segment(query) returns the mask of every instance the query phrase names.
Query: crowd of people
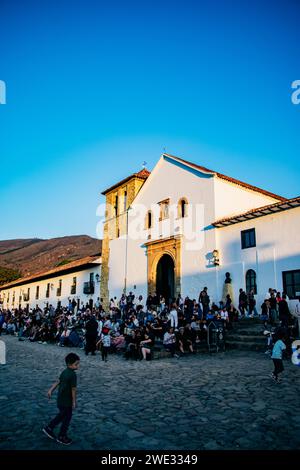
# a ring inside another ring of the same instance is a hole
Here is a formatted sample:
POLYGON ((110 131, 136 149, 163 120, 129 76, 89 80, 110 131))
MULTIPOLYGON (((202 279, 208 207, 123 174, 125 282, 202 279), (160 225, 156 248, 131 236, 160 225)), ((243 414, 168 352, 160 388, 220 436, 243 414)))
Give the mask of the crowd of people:
MULTIPOLYGON (((255 296, 252 290, 248 294, 240 288, 238 308, 235 307, 228 293, 225 302, 220 301, 218 305, 210 300, 207 287, 203 288, 197 300, 179 296, 168 303, 164 297, 154 294, 150 295, 144 300, 142 296, 136 296, 131 292, 127 295, 123 294, 119 300, 115 297, 110 299, 109 307, 105 312, 102 299, 98 298, 93 307, 88 304, 79 308, 75 300, 69 299, 68 306, 54 308, 51 304, 42 309, 38 305, 33 309, 0 310, 0 332, 15 335, 21 340, 27 340, 44 344, 55 343, 62 347, 69 346, 83 348, 86 354, 95 355, 100 349, 103 362, 107 360, 109 352, 121 352, 126 359, 146 360, 151 358, 154 346, 159 343, 175 357, 189 353, 193 354, 201 342, 207 342, 208 327, 212 322, 225 331, 233 328, 233 324, 244 317, 258 317, 266 324, 287 327, 294 321, 289 309, 287 296, 270 289, 261 307, 261 314, 257 312, 255 296)), ((299 302, 299 318, 300 316, 300 300, 299 302)))

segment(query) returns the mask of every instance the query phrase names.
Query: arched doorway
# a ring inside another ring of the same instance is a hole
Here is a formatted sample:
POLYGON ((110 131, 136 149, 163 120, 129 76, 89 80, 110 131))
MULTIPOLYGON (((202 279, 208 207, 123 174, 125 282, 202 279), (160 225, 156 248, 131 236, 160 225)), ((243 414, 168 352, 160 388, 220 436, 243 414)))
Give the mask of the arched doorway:
POLYGON ((173 259, 170 255, 164 254, 160 259, 157 265, 156 272, 156 292, 158 296, 161 295, 165 298, 167 304, 172 301, 175 295, 174 269, 174 263, 173 259))

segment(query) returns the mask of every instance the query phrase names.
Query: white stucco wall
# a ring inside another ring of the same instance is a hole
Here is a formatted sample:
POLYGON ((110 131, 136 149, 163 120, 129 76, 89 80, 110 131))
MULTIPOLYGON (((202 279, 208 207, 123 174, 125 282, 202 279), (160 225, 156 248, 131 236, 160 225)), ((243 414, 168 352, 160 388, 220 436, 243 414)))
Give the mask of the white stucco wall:
POLYGON ((95 276, 99 273, 99 280, 101 273, 101 266, 95 264, 95 267, 62 275, 58 275, 50 277, 44 280, 40 280, 26 284, 1 290, 1 298, 4 298, 3 308, 19 308, 19 297, 22 291, 27 294, 28 287, 30 290, 30 298, 28 302, 23 300, 23 296, 22 295, 21 308, 25 308, 29 303, 29 308, 33 308, 37 305, 41 308, 45 307, 47 303, 52 305, 56 308, 58 301, 61 301, 61 306, 67 306, 69 298, 79 301, 85 305, 91 298, 95 302, 100 295, 100 284, 96 280, 95 276), (83 287, 85 282, 89 282, 90 278, 90 273, 94 273, 95 289, 95 293, 91 295, 87 295, 83 293, 83 287), (77 280, 76 295, 71 295, 71 287, 75 276, 77 280), (56 295, 60 280, 62 280, 62 286, 61 297, 56 295), (51 284, 49 298, 46 298, 47 283, 51 284), (36 301, 36 287, 39 286, 39 299, 36 301), (13 306, 13 292, 15 292, 15 302, 13 306), (9 292, 9 302, 7 302, 8 294, 9 292))
POLYGON ((278 199, 266 196, 263 194, 237 185, 217 177, 214 178, 215 196, 215 214, 216 220, 227 217, 230 217, 255 208, 278 202, 278 199))
MULTIPOLYGON (((225 272, 229 271, 232 276, 235 293, 237 299, 239 287, 245 288, 245 274, 248 269, 253 269, 257 275, 257 287, 258 289, 257 300, 259 307, 264 299, 265 295, 270 287, 274 288, 282 292, 283 288, 282 272, 292 270, 300 269, 300 208, 296 208, 275 214, 262 217, 245 222, 217 229, 218 237, 218 245, 221 257, 220 274, 222 281, 225 279, 225 272), (255 228, 256 236, 256 247, 244 249, 241 249, 241 231, 245 230, 255 228)), ((295 301, 290 304, 292 308, 295 301)))

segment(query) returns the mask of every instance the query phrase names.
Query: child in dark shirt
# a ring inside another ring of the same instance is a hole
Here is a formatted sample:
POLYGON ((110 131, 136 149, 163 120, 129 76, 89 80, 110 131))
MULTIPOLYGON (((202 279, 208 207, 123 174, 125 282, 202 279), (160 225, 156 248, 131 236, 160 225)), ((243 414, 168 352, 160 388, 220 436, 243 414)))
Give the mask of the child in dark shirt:
POLYGON ((49 400, 56 388, 59 386, 57 400, 57 404, 59 411, 57 415, 48 425, 43 428, 43 432, 51 439, 56 439, 60 444, 68 445, 72 443, 72 441, 67 435, 68 428, 72 417, 72 411, 76 406, 76 391, 77 379, 75 371, 79 368, 79 364, 80 360, 79 356, 74 353, 71 353, 66 356, 65 360, 67 367, 61 374, 58 381, 54 383, 47 393, 49 400), (60 432, 57 438, 53 431, 60 422, 61 424, 60 432))

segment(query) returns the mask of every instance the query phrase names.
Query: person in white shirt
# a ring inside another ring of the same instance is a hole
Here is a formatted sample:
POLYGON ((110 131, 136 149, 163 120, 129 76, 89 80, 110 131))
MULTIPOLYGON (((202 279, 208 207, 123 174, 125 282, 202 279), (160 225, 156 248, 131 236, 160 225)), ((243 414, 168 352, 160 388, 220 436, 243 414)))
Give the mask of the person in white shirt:
POLYGON ((164 335, 163 342, 164 347, 167 351, 171 352, 172 357, 173 357, 180 358, 178 357, 180 356, 175 353, 176 349, 176 337, 174 331, 174 329, 170 327, 165 333, 164 335))
POLYGON ((170 326, 176 329, 177 329, 178 325, 178 314, 176 306, 176 304, 172 304, 170 314, 169 313, 170 326))
POLYGON ((222 309, 220 313, 221 319, 227 323, 229 322, 229 316, 227 311, 224 307, 224 309, 222 309))
POLYGON ((102 347, 102 361, 108 362, 107 361, 108 349, 109 351, 111 344, 111 337, 107 328, 103 328, 100 341, 101 341, 102 347))
POLYGON ((103 320, 101 319, 99 320, 98 321, 98 332, 97 330, 98 337, 100 337, 102 332, 103 324, 103 320))

